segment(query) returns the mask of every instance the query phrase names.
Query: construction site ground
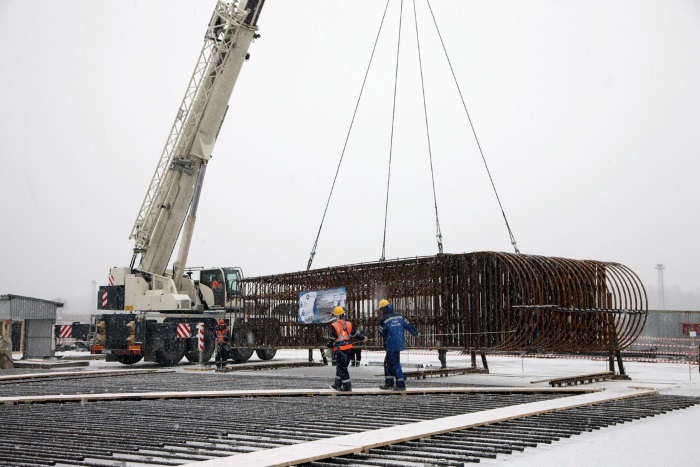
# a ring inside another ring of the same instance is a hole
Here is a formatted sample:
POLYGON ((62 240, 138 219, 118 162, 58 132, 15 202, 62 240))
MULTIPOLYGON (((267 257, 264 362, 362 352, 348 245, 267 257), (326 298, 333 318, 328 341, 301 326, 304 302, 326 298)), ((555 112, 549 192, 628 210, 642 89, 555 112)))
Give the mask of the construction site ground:
MULTIPOLYGON (((624 465, 646 466, 667 464, 677 466, 696 465, 694 449, 700 412, 700 404, 687 408, 586 433, 492 459, 481 459, 481 465, 496 465, 504 462, 516 466, 555 465, 624 465)), ((57 359, 20 361, 17 369, 0 372, 0 380, 19 377, 28 379, 37 374, 79 372, 103 372, 113 370, 140 372, 185 372, 191 375, 217 373, 231 379, 231 387, 241 393, 274 392, 274 388, 261 387, 262 381, 291 381, 291 385, 280 384, 281 392, 307 392, 311 395, 345 395, 328 389, 334 378, 335 367, 320 365, 320 351, 313 350, 314 364, 309 364, 307 350, 282 350, 269 362, 260 361, 255 355, 247 363, 227 366, 228 372, 216 372, 213 365, 188 364, 185 360, 176 367, 164 369, 154 364, 141 362, 130 367, 97 359, 79 359, 84 352, 72 352, 58 355, 57 359), (68 361, 77 361, 84 366, 66 367, 68 361), (245 387, 239 391, 240 384, 245 382, 245 387)), ((513 388, 526 392, 539 389, 543 391, 553 390, 551 381, 586 375, 605 375, 609 370, 607 359, 559 357, 509 356, 487 355, 489 372, 463 372, 472 366, 471 356, 455 352, 448 352, 447 367, 455 372, 434 371, 441 369, 436 352, 407 352, 402 353, 403 370, 412 375, 425 373, 424 378, 407 378, 409 393, 414 389, 429 393, 431 388, 490 388, 513 388)), ((594 399, 608 395, 655 391, 662 395, 676 395, 700 398, 700 375, 697 364, 682 363, 625 361, 624 366, 629 379, 583 378, 584 382, 556 390, 598 390, 578 397, 594 399)), ((383 381, 383 353, 364 351, 360 367, 349 367, 353 382, 353 394, 380 394, 377 388, 383 381)), ((245 465, 271 465, 271 451, 256 460, 254 453, 248 456, 245 465)), ((233 465, 230 457, 205 462, 201 465, 233 465)), ((560 403, 553 400, 537 402, 536 411, 560 403)), ((66 397, 77 392, 56 387, 55 396, 66 397)), ((440 430, 439 420, 415 429, 440 430)), ((4 394, 2 398, 6 404, 14 397, 27 398, 25 394, 4 394)), ((124 398, 124 394, 101 392, 103 397, 124 398)), ((503 416, 507 409, 497 409, 501 411, 479 416, 503 416)), ((208 391, 207 387, 181 389, 189 391, 208 391)), ((358 433, 350 442, 364 442, 358 433)), ((284 460, 285 450, 281 448, 275 452, 284 460)), ((325 443, 322 449, 337 449, 325 443)), ((312 449, 312 443, 306 443, 306 449, 312 449)), ((162 397, 167 394, 156 394, 150 397, 162 397)), ((473 413, 470 420, 477 420, 473 413)), ((465 420, 453 420, 455 424, 465 420)))

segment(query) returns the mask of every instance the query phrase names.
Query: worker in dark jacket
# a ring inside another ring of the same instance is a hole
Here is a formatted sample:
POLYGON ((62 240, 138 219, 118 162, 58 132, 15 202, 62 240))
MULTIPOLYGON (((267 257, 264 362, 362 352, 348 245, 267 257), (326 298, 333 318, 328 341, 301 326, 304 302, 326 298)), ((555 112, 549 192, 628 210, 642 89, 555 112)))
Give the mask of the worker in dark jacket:
POLYGON ((216 342, 216 352, 215 361, 217 369, 223 369, 226 365, 226 360, 228 359, 229 335, 229 330, 224 320, 225 319, 219 319, 218 323, 214 330, 214 335, 216 342))
POLYGON ((360 341, 364 339, 364 336, 353 329, 353 324, 345 319, 345 310, 340 306, 336 306, 333 312, 336 320, 331 323, 327 347, 333 349, 336 366, 336 375, 335 380, 331 388, 340 391, 351 391, 351 380, 348 370, 348 366, 350 362, 350 357, 353 347, 353 341, 360 341))
POLYGON ((445 349, 438 349, 438 357, 441 364, 441 369, 445 369, 447 367, 446 364, 446 356, 447 350, 445 349))
POLYGON ((378 310, 381 314, 379 324, 379 333, 383 340, 386 353, 384 363, 385 384, 379 388, 381 389, 405 391, 406 387, 401 365, 400 360, 400 352, 405 349, 405 341, 404 330, 410 333, 417 338, 420 334, 414 326, 405 318, 400 314, 394 311, 392 306, 386 299, 382 299, 378 305, 378 310))
POLYGON ((361 353, 362 349, 359 347, 354 347, 351 351, 350 358, 351 356, 351 366, 360 366, 361 358, 361 353))

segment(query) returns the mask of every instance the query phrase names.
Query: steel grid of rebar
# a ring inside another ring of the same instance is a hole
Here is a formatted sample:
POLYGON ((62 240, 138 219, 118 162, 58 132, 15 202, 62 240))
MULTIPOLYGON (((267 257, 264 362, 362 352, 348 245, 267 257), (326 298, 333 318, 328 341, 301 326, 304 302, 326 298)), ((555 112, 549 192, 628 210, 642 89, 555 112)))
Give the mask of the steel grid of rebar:
MULTIPOLYGON (((0 455, 0 466, 52 465, 71 466, 111 466, 177 465, 217 458, 224 462, 228 456, 292 445, 303 449, 305 442, 333 438, 339 435, 338 422, 326 415, 338 409, 337 397, 286 396, 272 397, 138 400, 0 405, 0 434, 4 442, 0 455)), ((481 459, 505 455, 620 423, 624 423, 696 405, 699 399, 691 397, 650 394, 603 402, 457 430, 413 440, 371 448, 365 452, 320 460, 305 465, 421 466, 430 465, 461 465, 481 459)), ((344 427, 343 435, 431 420, 440 423, 441 418, 566 397, 560 393, 486 393, 470 394, 411 394, 353 395, 342 398, 353 410, 353 422, 344 427)))
POLYGON ((462 253, 349 265, 246 279, 242 281, 245 297, 256 304, 246 308, 248 344, 255 347, 291 347, 312 348, 324 344, 328 325, 298 323, 299 292, 346 287, 348 316, 367 335, 366 348, 382 348, 376 327, 377 321, 376 309, 379 299, 386 298, 421 331, 419 338, 408 337, 407 345, 413 348, 441 348, 470 351, 521 351, 544 352, 613 351, 628 347, 642 331, 648 314, 646 293, 640 280, 632 270, 618 263, 494 252, 462 253))

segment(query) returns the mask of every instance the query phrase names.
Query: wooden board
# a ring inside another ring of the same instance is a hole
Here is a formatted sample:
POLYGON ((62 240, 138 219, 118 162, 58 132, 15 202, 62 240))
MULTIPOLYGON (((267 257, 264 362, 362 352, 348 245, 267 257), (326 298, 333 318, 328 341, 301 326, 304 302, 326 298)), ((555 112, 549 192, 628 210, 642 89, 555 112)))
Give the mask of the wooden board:
POLYGON ((553 388, 536 388, 490 387, 486 388, 470 387, 456 387, 452 388, 409 388, 405 391, 400 392, 377 389, 362 388, 347 392, 336 391, 332 389, 281 389, 245 390, 202 391, 122 393, 60 395, 26 396, 0 397, 0 404, 9 405, 23 403, 68 402, 82 402, 106 400, 121 400, 128 399, 133 400, 160 399, 199 398, 239 397, 268 397, 291 396, 328 396, 349 397, 355 395, 374 395, 378 394, 387 395, 450 393, 540 393, 544 392, 569 393, 585 393, 598 391, 597 389, 553 388))
POLYGON ((370 449, 478 426, 555 411, 590 405, 606 401, 657 393, 659 391, 628 390, 593 392, 586 394, 511 406, 398 426, 286 446, 188 464, 194 467, 213 467, 236 466, 254 467, 271 466, 286 466, 315 461, 352 453, 360 453, 370 449))
POLYGON ((610 379, 614 376, 613 372, 602 372, 600 373, 595 373, 579 375, 573 375, 565 377, 549 379, 545 380, 531 381, 531 384, 547 382, 552 386, 573 385, 581 383, 590 383, 596 381, 601 381, 610 379))

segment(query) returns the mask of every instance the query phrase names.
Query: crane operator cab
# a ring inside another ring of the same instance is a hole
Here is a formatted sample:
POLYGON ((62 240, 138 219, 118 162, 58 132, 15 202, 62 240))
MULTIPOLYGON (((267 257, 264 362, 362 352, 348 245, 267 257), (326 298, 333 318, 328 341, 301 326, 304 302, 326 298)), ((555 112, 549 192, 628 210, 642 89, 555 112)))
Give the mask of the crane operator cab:
POLYGON ((243 277, 241 268, 224 267, 220 268, 204 269, 200 271, 199 290, 200 297, 206 308, 212 309, 221 308, 226 308, 231 306, 231 301, 241 295, 240 285, 240 281, 243 277))

